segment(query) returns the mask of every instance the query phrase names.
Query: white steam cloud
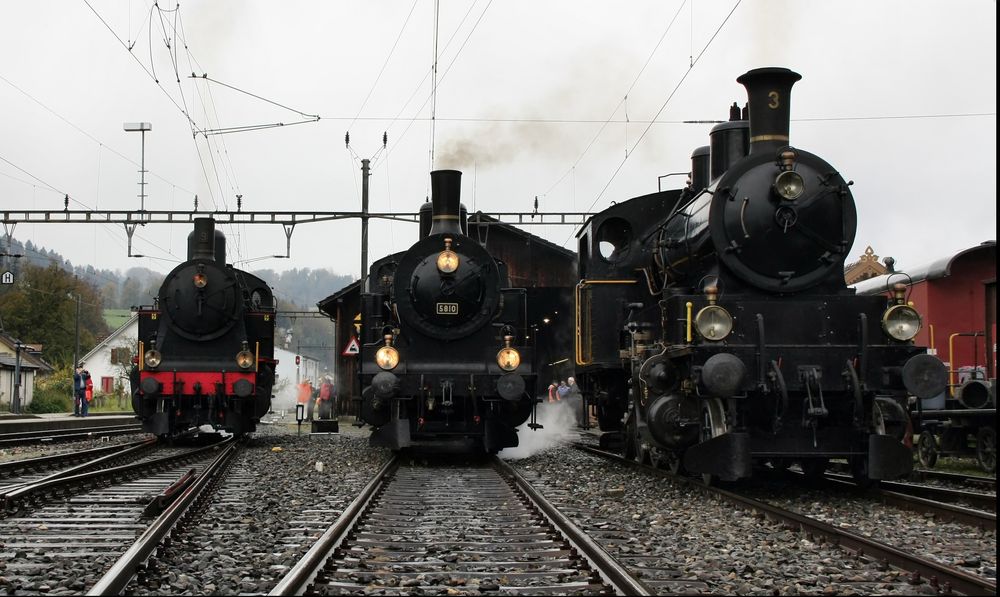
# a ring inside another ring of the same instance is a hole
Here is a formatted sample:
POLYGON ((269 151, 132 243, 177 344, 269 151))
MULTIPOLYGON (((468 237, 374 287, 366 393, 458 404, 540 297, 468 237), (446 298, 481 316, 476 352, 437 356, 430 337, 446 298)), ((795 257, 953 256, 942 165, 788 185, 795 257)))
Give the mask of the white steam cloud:
POLYGON ((537 422, 543 425, 542 429, 532 430, 525 422, 518 430, 519 446, 503 449, 498 455, 505 460, 515 460, 529 457, 548 449, 562 445, 577 438, 577 420, 582 417, 580 400, 565 399, 558 402, 552 403, 544 402, 538 405, 537 414, 537 422))

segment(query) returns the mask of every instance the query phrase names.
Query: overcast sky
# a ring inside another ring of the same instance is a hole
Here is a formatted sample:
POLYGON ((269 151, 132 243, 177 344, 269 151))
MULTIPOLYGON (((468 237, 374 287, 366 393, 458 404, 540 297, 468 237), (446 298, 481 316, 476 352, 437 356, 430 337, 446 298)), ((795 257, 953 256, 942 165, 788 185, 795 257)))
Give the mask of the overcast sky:
MULTIPOLYGON (((852 261, 869 245, 905 269, 996 237, 996 3, 992 1, 638 1, 444 0, 438 12, 438 66, 436 102, 432 101, 435 2, 428 0, 346 2, 221 0, 161 1, 159 11, 147 0, 8 0, 0 24, 0 207, 59 211, 68 192, 72 209, 137 209, 140 135, 122 131, 123 122, 146 121, 147 209, 192 209, 235 209, 238 193, 244 210, 360 210, 360 157, 373 157, 371 211, 416 211, 427 195, 430 169, 455 168, 463 171, 463 202, 473 211, 530 211, 537 195, 540 211, 598 211, 617 201, 657 190, 657 176, 689 169, 691 149, 707 143, 710 124, 683 124, 687 120, 726 119, 730 103, 746 101, 736 77, 753 67, 785 66, 804 76, 792 91, 791 143, 828 159, 853 185, 860 221, 852 261), (279 123, 287 126, 207 137, 194 131, 279 123), (188 78, 193 71, 220 83, 188 78), (379 153, 383 131, 389 146, 379 153), (433 137, 430 117, 437 104, 433 137), (349 129, 352 151, 343 144, 349 129)), ((185 256, 186 226, 154 224, 137 231, 133 251, 153 258, 128 259, 122 226, 21 224, 14 236, 58 251, 75 263, 122 270, 138 264, 165 272, 185 256)), ((307 267, 358 275, 360 223, 348 220, 297 226, 292 237, 290 259, 263 258, 285 252, 285 236, 280 226, 226 227, 230 260, 247 269, 307 267)), ((406 248, 417 236, 416 224, 372 222, 370 259, 406 248)), ((572 227, 535 227, 529 230, 572 249, 572 227)), ((664 178, 664 188, 680 187, 684 177, 664 178)))

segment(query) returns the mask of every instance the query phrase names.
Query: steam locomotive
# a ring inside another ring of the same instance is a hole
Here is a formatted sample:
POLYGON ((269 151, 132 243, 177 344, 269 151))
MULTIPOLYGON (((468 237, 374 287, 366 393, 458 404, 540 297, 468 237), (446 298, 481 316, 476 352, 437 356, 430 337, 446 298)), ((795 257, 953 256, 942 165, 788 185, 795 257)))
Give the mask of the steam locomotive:
POLYGON ((254 431, 258 421, 269 409, 277 362, 274 358, 275 305, 271 289, 260 278, 226 264, 225 237, 210 218, 197 218, 188 240, 188 259, 176 267, 165 277, 152 306, 138 308, 138 358, 131 374, 132 405, 145 431, 162 436, 170 436, 204 424, 238 434, 254 431))
POLYGON ((790 90, 801 75, 784 68, 761 68, 736 79, 747 88, 748 104, 743 112, 734 103, 729 120, 712 128, 709 145, 693 151, 691 179, 686 190, 655 193, 621 202, 592 217, 578 235, 580 283, 577 288, 576 380, 597 411, 604 442, 616 442, 628 457, 702 475, 706 481, 750 478, 755 464, 783 468, 798 462, 809 476, 822 473, 830 459, 848 459, 858 480, 901 478, 912 469, 911 428, 906 408, 907 394, 927 398, 943 392, 948 376, 940 361, 912 342, 922 317, 905 301, 905 287, 896 288, 891 298, 858 295, 844 283, 844 262, 854 240, 857 215, 849 183, 824 159, 789 144, 790 90))
POLYGON ((430 208, 421 210, 421 238, 407 250, 374 262, 369 271, 369 288, 362 289, 360 374, 362 391, 360 418, 374 427, 370 443, 398 450, 410 448, 428 452, 495 452, 518 444, 516 428, 531 417, 536 399, 537 363, 526 289, 510 287, 507 265, 464 231, 460 198, 461 172, 452 170, 431 171, 432 198, 430 208))

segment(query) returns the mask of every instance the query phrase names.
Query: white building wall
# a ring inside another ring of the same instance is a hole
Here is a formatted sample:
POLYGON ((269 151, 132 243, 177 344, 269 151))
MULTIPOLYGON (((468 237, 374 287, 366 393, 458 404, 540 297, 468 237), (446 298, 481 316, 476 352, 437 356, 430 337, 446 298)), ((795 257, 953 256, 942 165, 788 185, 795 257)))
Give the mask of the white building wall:
MULTIPOLYGON (((9 412, 14 390, 14 370, 4 368, 0 370, 0 412, 9 412)), ((32 401, 35 382, 35 371, 32 369, 22 369, 21 374, 22 387, 21 388, 21 405, 22 411, 32 401)))
POLYGON ((81 359, 85 369, 90 373, 95 392, 105 392, 102 379, 111 378, 111 388, 119 392, 121 397, 126 398, 129 392, 128 369, 111 362, 111 352, 113 348, 126 347, 134 349, 137 340, 138 330, 138 323, 137 318, 133 318, 121 328, 115 332, 81 359))

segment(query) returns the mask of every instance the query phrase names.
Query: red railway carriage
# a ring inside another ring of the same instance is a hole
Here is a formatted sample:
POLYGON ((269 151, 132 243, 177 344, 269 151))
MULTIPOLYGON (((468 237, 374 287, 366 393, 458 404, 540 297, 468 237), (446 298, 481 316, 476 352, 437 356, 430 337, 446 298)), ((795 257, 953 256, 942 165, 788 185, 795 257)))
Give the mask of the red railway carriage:
POLYGON ((991 240, 937 260, 927 265, 866 280, 855 285, 859 294, 873 294, 884 292, 895 282, 913 282, 907 298, 924 317, 922 328, 915 339, 916 343, 925 345, 944 362, 950 372, 948 388, 943 395, 914 403, 914 418, 920 421, 923 433, 917 447, 921 462, 932 467, 939 454, 956 455, 974 452, 982 467, 988 471, 995 471, 996 357, 996 240, 991 240))

